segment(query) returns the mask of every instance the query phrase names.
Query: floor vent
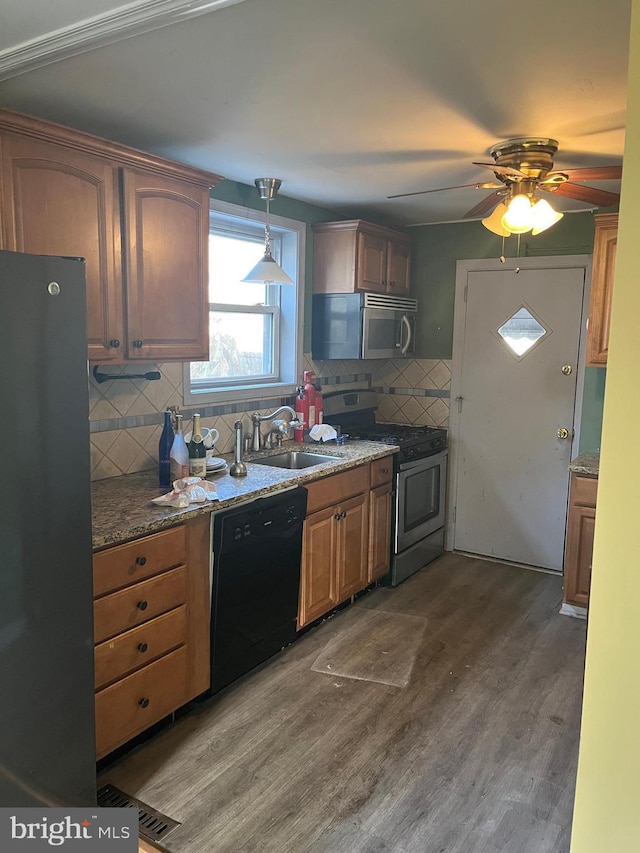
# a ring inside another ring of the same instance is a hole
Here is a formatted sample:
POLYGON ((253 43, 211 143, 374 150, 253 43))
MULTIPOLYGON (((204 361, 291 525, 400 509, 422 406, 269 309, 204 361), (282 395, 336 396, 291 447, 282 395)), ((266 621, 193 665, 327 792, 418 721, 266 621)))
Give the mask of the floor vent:
POLYGON ((124 793, 113 785, 107 784, 98 791, 97 798, 99 807, 114 807, 137 808, 139 816, 139 833, 141 837, 149 841, 161 841, 181 823, 169 818, 136 798, 124 793))

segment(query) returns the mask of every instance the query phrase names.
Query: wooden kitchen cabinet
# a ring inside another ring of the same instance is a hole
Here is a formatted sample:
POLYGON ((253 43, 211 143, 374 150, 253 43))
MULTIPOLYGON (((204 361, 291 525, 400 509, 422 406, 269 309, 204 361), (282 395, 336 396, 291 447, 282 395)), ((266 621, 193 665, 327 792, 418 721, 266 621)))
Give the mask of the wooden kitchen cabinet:
POLYGON ((570 497, 564 565, 563 604, 584 609, 588 609, 594 536, 597 487, 597 477, 571 473, 570 497))
POLYGON ((210 518, 204 515, 165 531, 94 553, 94 598, 96 745, 97 757, 101 758, 196 696, 205 692, 210 686, 209 580, 210 518))
POLYGON ((298 627, 302 628, 317 619, 388 571, 391 512, 391 474, 393 466, 390 456, 311 483, 306 487, 308 494, 307 513, 303 533, 303 546, 298 627))
POLYGON ((342 222, 317 223, 312 226, 314 239, 313 293, 324 293, 376 292, 404 296, 409 294, 410 280, 411 242, 405 234, 360 220, 351 220, 342 222))
POLYGON ((30 253, 82 257, 86 258, 88 356, 91 361, 102 362, 207 360, 208 356, 208 266, 209 190, 221 177, 51 123, 8 111, 0 111, 0 246, 5 249, 30 253))
POLYGON ((392 482, 393 464, 392 457, 388 456, 371 462, 371 489, 369 503, 369 544, 368 567, 368 582, 373 583, 389 571, 390 564, 392 496, 392 482))
POLYGON ((618 225, 618 213, 594 215, 595 230, 587 343, 587 366, 603 366, 607 363, 613 287, 614 283, 618 225))

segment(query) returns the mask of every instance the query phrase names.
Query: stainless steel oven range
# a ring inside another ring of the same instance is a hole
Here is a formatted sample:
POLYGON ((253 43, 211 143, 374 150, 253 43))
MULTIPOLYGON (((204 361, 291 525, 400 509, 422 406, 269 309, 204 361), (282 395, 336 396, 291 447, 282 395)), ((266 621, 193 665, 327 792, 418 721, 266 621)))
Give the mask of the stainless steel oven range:
POLYGON ((324 396, 324 418, 327 423, 338 426, 353 439, 366 439, 400 447, 398 453, 394 454, 394 505, 392 539, 391 570, 383 582, 395 586, 440 555, 444 548, 444 534, 447 469, 447 431, 443 428, 376 423, 377 393, 366 389, 331 394, 324 396))

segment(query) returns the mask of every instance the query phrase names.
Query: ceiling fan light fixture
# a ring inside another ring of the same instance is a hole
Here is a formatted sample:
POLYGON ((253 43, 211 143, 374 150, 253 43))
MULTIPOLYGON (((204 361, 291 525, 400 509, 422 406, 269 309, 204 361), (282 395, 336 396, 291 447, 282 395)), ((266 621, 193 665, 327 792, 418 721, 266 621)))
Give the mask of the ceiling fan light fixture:
POLYGON ((265 230, 265 250, 262 258, 241 281, 246 283, 285 284, 295 284, 291 277, 277 264, 272 255, 269 218, 270 202, 276 195, 281 185, 281 180, 273 178, 257 178, 254 182, 262 200, 266 201, 265 230))
POLYGON ((502 223, 503 216, 506 212, 506 206, 505 202, 500 202, 489 216, 481 220, 484 227, 501 237, 507 237, 511 236, 511 232, 505 229, 502 223))
POLYGON ((531 202, 528 196, 524 194, 516 194, 510 201, 504 214, 501 219, 501 226, 511 234, 522 234, 531 230, 532 226, 532 207, 531 202))
POLYGON ((533 206, 531 211, 532 225, 532 235, 536 235, 544 231, 563 218, 564 214, 556 211, 552 207, 545 199, 539 199, 533 206))

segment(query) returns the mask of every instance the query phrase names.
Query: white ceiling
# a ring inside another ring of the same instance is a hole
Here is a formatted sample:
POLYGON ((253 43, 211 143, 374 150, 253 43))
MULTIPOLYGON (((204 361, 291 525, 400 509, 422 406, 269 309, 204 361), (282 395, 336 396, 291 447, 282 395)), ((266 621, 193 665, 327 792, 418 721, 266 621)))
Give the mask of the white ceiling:
MULTIPOLYGON (((37 115, 215 171, 227 178, 251 184, 258 175, 282 178, 282 194, 340 211, 408 224, 458 220, 483 197, 477 189, 461 189, 398 200, 385 200, 389 194, 489 180, 492 175, 471 162, 487 159, 487 149, 497 141, 516 135, 552 136, 561 142, 555 168, 619 164, 623 155, 630 0, 540 0, 531 6, 498 0, 213 0, 204 12, 191 0, 138 0, 110 15, 116 0, 3 0, 0 16, 0 58, 6 79, 0 82, 0 105, 37 115)), ((576 201, 555 199, 554 206, 566 209, 589 209, 576 201)), ((596 186, 617 191, 620 182, 599 182, 596 186)))

